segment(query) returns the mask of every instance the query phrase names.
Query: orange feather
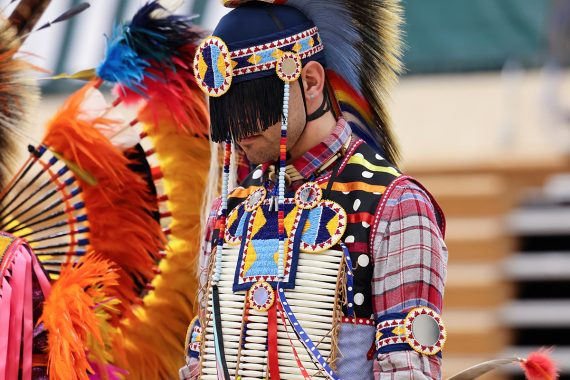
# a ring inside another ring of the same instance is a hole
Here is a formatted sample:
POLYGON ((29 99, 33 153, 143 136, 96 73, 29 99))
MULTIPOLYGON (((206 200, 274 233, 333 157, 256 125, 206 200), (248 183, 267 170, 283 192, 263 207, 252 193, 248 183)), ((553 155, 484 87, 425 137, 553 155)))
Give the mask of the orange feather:
POLYGON ((119 150, 114 147, 108 139, 103 136, 95 126, 100 125, 115 126, 116 122, 103 117, 89 118, 81 112, 81 105, 95 83, 91 82, 70 97, 48 125, 44 141, 47 146, 96 180, 96 184, 87 182, 79 176, 89 221, 91 247, 104 258, 117 264, 120 278, 116 296, 122 301, 122 311, 127 311, 130 304, 141 302, 138 298, 143 286, 150 282, 155 275, 154 271, 160 252, 164 247, 164 239, 159 224, 153 219, 152 212, 156 205, 143 179, 128 168, 129 162, 119 150))
POLYGON ((88 380, 88 371, 93 373, 93 369, 89 363, 87 348, 89 340, 98 346, 104 344, 99 326, 99 320, 96 314, 96 306, 100 303, 108 302, 110 290, 117 286, 118 276, 113 265, 95 254, 91 253, 80 259, 76 264, 68 264, 63 267, 59 278, 53 285, 49 296, 46 300, 40 322, 43 322, 48 334, 48 343, 49 351, 48 370, 51 379, 88 380))

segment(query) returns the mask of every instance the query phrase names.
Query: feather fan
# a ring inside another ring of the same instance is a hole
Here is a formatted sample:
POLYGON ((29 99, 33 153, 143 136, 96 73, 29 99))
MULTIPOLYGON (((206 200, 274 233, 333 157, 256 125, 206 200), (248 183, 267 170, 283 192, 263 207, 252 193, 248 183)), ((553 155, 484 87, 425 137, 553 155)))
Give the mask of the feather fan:
POLYGON ((96 181, 95 185, 80 179, 89 221, 91 247, 105 258, 117 264, 120 277, 120 284, 117 288, 117 295, 123 303, 121 307, 125 312, 129 305, 136 303, 141 290, 155 275, 154 270, 160 252, 163 248, 164 241, 159 224, 152 218, 153 197, 149 194, 144 180, 128 168, 129 161, 101 134, 95 125, 113 125, 113 121, 101 117, 89 119, 81 110, 81 104, 95 83, 90 83, 70 97, 48 125, 44 142, 51 149, 57 152, 68 162, 72 162, 80 169, 89 173, 96 181))

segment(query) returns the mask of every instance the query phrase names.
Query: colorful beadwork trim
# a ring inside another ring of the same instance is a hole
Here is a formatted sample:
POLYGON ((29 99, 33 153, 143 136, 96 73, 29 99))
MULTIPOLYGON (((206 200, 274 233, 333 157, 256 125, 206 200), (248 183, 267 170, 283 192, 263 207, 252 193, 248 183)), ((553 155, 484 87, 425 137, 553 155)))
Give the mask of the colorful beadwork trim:
POLYGON ((275 293, 271 285, 264 281, 259 281, 252 286, 248 292, 248 302, 251 308, 257 311, 262 312, 266 312, 273 306, 275 299, 275 293))
POLYGON ((427 307, 419 307, 411 310, 406 317, 404 321, 404 325, 406 332, 406 342, 417 352, 427 355, 434 355, 438 353, 442 350, 447 338, 447 333, 441 317, 437 312, 427 307), (439 334, 435 343, 431 345, 427 344, 422 344, 421 340, 414 334, 414 323, 418 317, 422 316, 422 314, 432 319, 439 330, 439 334))
POLYGON ((226 93, 229 89, 231 85, 233 76, 232 64, 228 47, 220 38, 212 36, 201 43, 198 48, 194 61, 194 72, 197 83, 206 94, 213 97, 218 97, 226 93))
POLYGON ((187 350, 187 355, 194 358, 198 358, 200 353, 200 348, 202 340, 202 330, 199 318, 196 316, 191 322, 188 329, 187 334, 186 340, 187 350))
POLYGON ((307 223, 303 236, 300 248, 302 252, 315 253, 323 252, 337 244, 341 239, 346 229, 346 224, 347 218, 346 211, 338 204, 331 201, 325 200, 318 203, 318 206, 310 210, 307 223))
MULTIPOLYGON (((392 319, 386 319, 381 321, 377 324, 375 341, 377 354, 403 350, 411 350, 410 346, 406 343, 404 323, 402 318, 406 315, 402 313, 396 313, 391 315, 392 319)), ((390 318, 390 316, 386 316, 386 318, 390 318)))
POLYGON ((316 207, 321 200, 323 193, 321 188, 314 182, 307 182, 298 188, 295 194, 295 202, 299 208, 304 209, 312 209, 316 207))
POLYGON ((225 239, 226 243, 232 246, 236 246, 241 244, 241 233, 243 229, 243 223, 249 218, 244 217, 245 211, 245 201, 232 210, 228 216, 227 222, 227 226, 225 232, 225 239))
POLYGON ((224 41, 214 36, 209 37, 199 45, 193 64, 196 80, 201 89, 208 95, 214 97, 222 96, 229 90, 234 77, 269 70, 277 70, 278 75, 286 82, 295 81, 301 74, 301 61, 322 51, 324 48, 317 28, 314 27, 303 32, 272 42, 230 52, 224 41), (288 70, 292 66, 293 70, 288 70))
POLYGON ((302 64, 301 58, 297 54, 290 52, 284 52, 278 60, 276 66, 276 72, 279 78, 285 82, 290 83, 295 81, 301 76, 302 64))
POLYGON ((294 288, 295 276, 302 230, 299 226, 304 225, 309 213, 297 208, 292 198, 287 198, 283 200, 284 225, 285 233, 283 259, 283 278, 279 278, 280 272, 278 266, 279 262, 274 259, 279 252, 278 213, 272 210, 273 199, 269 198, 264 200, 260 206, 250 213, 244 213, 241 219, 245 218, 244 222, 239 222, 244 228, 239 232, 242 240, 236 270, 233 291, 247 290, 250 286, 259 281, 266 281, 273 285, 280 281, 283 288, 294 288))
POLYGON ((378 321, 376 328, 376 335, 375 344, 377 354, 380 354, 397 351, 412 350, 425 355, 440 355, 447 336, 446 331, 440 316, 436 312, 429 308, 425 307, 420 307, 411 310, 409 313, 393 313, 382 316, 378 321), (426 315, 432 318, 439 329, 439 336, 434 344, 422 344, 414 334, 413 324, 415 319, 421 315, 426 315))
POLYGON ((323 50, 322 42, 316 26, 303 32, 272 42, 248 48, 236 50, 231 52, 232 66, 234 64, 233 75, 237 76, 254 73, 267 70, 275 70, 278 60, 287 52, 294 52, 301 60, 310 57, 323 50))
POLYGON ((363 318, 343 317, 342 319, 342 323, 353 324, 362 325, 373 326, 375 325, 375 321, 373 319, 363 318))

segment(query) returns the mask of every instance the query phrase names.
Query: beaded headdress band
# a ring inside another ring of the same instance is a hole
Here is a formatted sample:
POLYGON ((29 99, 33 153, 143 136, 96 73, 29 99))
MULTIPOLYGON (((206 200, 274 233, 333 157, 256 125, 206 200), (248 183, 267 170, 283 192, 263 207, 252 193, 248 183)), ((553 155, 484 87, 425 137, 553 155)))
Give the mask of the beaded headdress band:
MULTIPOLYGON (((277 70, 277 74, 282 79, 291 77, 291 73, 282 70, 288 68, 287 64, 283 65, 283 61, 293 59, 299 62, 316 54, 323 50, 323 45, 316 26, 300 33, 271 42, 236 50, 230 52, 225 42, 218 37, 212 36, 208 38, 199 46, 194 62, 194 70, 197 83, 207 96, 218 97, 224 95, 229 89, 235 77, 270 70, 277 70), (285 60, 285 56, 290 57, 285 60)), ((286 80, 290 82, 297 79, 286 80)))

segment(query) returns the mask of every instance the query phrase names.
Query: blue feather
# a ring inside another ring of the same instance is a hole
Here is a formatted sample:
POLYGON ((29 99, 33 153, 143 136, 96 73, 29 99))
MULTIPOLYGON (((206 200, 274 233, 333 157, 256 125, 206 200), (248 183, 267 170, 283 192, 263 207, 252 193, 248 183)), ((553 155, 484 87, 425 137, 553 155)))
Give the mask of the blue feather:
POLYGON ((112 38, 107 38, 107 46, 105 58, 97 68, 97 75, 104 80, 113 83, 126 87, 140 94, 144 88, 143 81, 145 77, 145 70, 151 65, 139 56, 126 42, 123 35, 116 29, 112 38))

